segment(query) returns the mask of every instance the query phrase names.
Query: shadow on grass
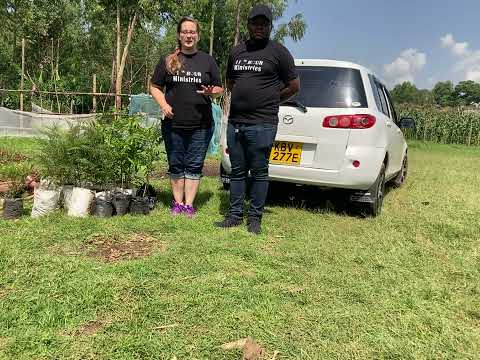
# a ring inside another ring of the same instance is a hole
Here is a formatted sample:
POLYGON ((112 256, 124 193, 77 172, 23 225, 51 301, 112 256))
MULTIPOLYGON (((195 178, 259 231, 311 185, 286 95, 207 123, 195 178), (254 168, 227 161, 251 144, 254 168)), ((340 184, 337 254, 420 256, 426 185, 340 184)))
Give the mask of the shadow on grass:
POLYGON ((317 212, 331 212, 353 216, 358 215, 352 207, 348 200, 349 193, 345 191, 336 189, 322 189, 315 186, 310 186, 306 185, 298 186, 296 184, 275 182, 271 182, 270 185, 267 200, 267 205, 274 206, 278 206, 294 208, 300 208, 308 211, 317 212))
MULTIPOLYGON (((361 218, 367 217, 361 203, 353 203, 348 200, 352 192, 344 189, 325 188, 321 188, 314 186, 310 186, 306 185, 298 186, 296 184, 276 182, 271 182, 267 199, 267 205, 279 206, 306 209, 304 210, 315 212, 332 212, 340 215, 344 215, 361 218)), ((385 188, 384 201, 388 199, 388 195, 392 188, 388 183, 385 188)))
MULTIPOLYGON (((296 208, 314 212, 334 212, 340 214, 356 215, 348 201, 348 193, 340 190, 323 190, 314 186, 298 186, 290 183, 270 182, 269 189, 266 202, 266 206, 278 206, 288 208, 296 208)), ((220 186, 220 201, 219 214, 224 215, 228 214, 229 204, 229 191, 225 191, 220 186)), ((245 212, 248 210, 248 200, 249 196, 246 196, 245 212)), ((265 213, 271 212, 267 207, 265 213)), ((247 186, 247 193, 250 187, 247 186)))
MULTIPOLYGON (((267 206, 279 206, 287 208, 293 208, 302 209, 313 212, 332 212, 341 215, 346 215, 354 217, 364 218, 365 216, 360 204, 355 205, 349 202, 350 192, 342 189, 324 189, 314 186, 304 185, 300 186, 290 183, 274 182, 270 182, 266 203, 267 206)), ((229 204, 229 192, 220 188, 220 200, 219 214, 224 215, 228 214, 229 204)), ((388 194, 391 190, 391 186, 386 186, 385 192, 385 196, 388 200, 388 194)), ((245 208, 248 209, 248 195, 245 208)), ((265 213, 272 212, 268 209, 265 209, 265 213)))

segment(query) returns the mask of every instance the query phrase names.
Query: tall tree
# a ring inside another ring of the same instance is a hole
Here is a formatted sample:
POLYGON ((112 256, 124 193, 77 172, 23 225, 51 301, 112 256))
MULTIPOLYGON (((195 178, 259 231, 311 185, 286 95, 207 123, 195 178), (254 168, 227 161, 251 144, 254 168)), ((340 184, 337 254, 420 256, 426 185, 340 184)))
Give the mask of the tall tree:
POLYGON ((154 23, 162 25, 162 20, 166 21, 170 19, 174 9, 181 5, 182 1, 175 2, 170 0, 161 1, 143 0, 116 0, 114 4, 109 0, 100 0, 100 2, 110 14, 114 13, 116 37, 115 64, 115 91, 116 97, 115 104, 117 109, 121 109, 121 99, 120 95, 122 91, 123 78, 130 47, 135 29, 138 24, 145 25, 154 23))
POLYGON ((454 87, 452 81, 446 81, 444 82, 440 82, 436 83, 432 91, 434 100, 437 105, 444 106, 452 106, 454 103, 454 87))
POLYGON ((402 83, 395 86, 391 92, 391 94, 394 100, 399 103, 418 103, 419 91, 415 85, 407 81, 402 83))
POLYGON ((473 103, 480 103, 480 83, 475 82, 471 80, 463 81, 458 83, 455 87, 454 91, 454 95, 460 105, 470 105, 473 103))

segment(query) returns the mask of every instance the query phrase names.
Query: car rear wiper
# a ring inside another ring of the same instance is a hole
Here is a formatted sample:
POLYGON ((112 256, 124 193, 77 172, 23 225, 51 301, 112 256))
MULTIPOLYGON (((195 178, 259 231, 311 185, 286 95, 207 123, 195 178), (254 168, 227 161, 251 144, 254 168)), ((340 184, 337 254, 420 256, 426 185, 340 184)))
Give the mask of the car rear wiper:
POLYGON ((294 99, 290 99, 282 103, 281 105, 288 105, 292 106, 292 105, 299 108, 302 112, 306 113, 308 111, 306 106, 299 101, 294 99))

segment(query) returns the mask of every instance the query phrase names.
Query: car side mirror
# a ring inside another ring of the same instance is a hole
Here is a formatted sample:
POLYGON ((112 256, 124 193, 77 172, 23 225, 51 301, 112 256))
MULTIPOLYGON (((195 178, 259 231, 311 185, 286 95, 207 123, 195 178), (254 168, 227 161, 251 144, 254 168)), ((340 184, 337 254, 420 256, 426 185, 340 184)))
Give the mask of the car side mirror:
POLYGON ((414 122, 413 118, 407 117, 403 117, 405 118, 401 118, 400 121, 399 127, 402 129, 411 129, 415 128, 415 120, 414 122))

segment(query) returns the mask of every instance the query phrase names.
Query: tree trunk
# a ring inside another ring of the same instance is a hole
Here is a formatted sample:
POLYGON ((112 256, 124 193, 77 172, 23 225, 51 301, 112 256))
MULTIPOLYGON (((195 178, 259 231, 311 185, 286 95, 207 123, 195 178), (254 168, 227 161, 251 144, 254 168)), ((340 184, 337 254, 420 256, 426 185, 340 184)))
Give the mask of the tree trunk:
POLYGON ((60 80, 59 71, 59 45, 60 39, 57 39, 57 52, 56 57, 55 74, 55 79, 56 81, 60 80))
POLYGON ((17 36, 17 32, 16 25, 13 32, 12 55, 12 62, 15 62, 16 60, 16 50, 17 36))
POLYGON ((12 63, 15 63, 16 59, 16 54, 17 34, 17 20, 16 22, 17 16, 17 3, 15 0, 13 5, 15 10, 15 16, 12 21, 13 25, 13 34, 12 53, 12 63))
POLYGON ((210 45, 209 52, 210 56, 213 56, 214 35, 215 14, 216 9, 216 5, 215 1, 212 1, 212 14, 210 28, 210 45))
POLYGON ((234 46, 236 46, 238 44, 240 37, 240 14, 241 4, 241 0, 237 0, 236 19, 236 26, 234 42, 234 46))
POLYGON ((120 95, 122 93, 122 89, 123 71, 125 70, 125 66, 131 41, 132 41, 133 31, 137 22, 137 13, 134 14, 128 25, 127 38, 125 42, 122 53, 120 53, 120 7, 118 5, 118 0, 117 3, 117 72, 115 82, 115 108, 118 112, 122 107, 122 99, 120 95), (121 54, 121 60, 119 61, 120 54, 121 54))
POLYGON ((52 37, 51 42, 51 75, 50 79, 53 81, 55 78, 55 59, 54 44, 54 40, 52 37))
POLYGON ((115 89, 116 67, 116 63, 115 56, 113 53, 112 58, 112 63, 111 80, 111 86, 109 90, 109 92, 113 92, 112 89, 115 89))
POLYGON ((97 112, 97 99, 95 95, 97 91, 97 87, 96 85, 97 83, 96 78, 96 74, 93 74, 93 88, 92 88, 94 95, 93 94, 92 107, 92 112, 95 113, 97 112))
POLYGON ((119 95, 121 92, 121 84, 118 84, 119 78, 119 73, 121 58, 121 35, 120 12, 120 4, 118 0, 116 2, 117 7, 116 14, 116 50, 115 73, 115 83, 114 81, 116 95, 115 100, 115 107, 117 113, 121 108, 121 98, 119 95))
POLYGON ((20 111, 23 111, 24 105, 24 92, 23 94, 24 87, 25 67, 25 38, 23 38, 22 41, 22 55, 21 70, 21 74, 20 91, 21 89, 20 96, 20 111))

